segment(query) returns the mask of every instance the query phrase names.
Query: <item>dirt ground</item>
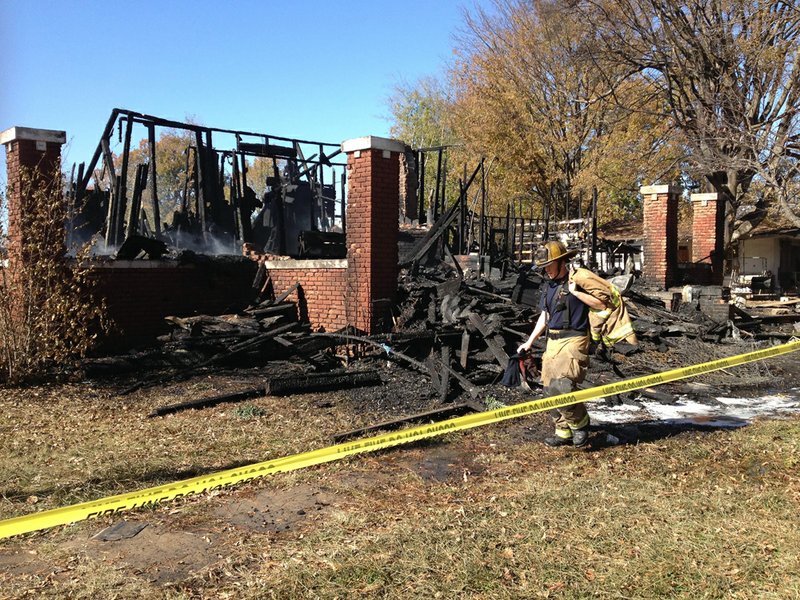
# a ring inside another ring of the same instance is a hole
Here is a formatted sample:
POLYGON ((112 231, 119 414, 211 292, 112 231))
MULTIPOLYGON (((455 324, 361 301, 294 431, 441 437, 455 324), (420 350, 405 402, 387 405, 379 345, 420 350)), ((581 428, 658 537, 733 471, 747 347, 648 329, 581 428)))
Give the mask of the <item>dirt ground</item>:
MULTIPOLYGON (((0 542, 0 597, 136 597, 130 582, 146 583, 147 597, 209 597, 202 591, 225 580, 237 581, 236 566, 228 561, 255 539, 269 547, 299 539, 348 519, 363 506, 384 500, 418 510, 418 491, 439 489, 458 503, 458 490, 474 482, 518 479, 525 470, 545 472, 573 459, 568 450, 539 449, 541 439, 551 431, 548 416, 539 414, 491 427, 438 438, 277 477, 108 519, 83 522, 0 542), (95 583, 91 576, 94 572, 105 573, 95 583)), ((223 468, 327 445, 332 434, 441 405, 425 378, 378 358, 370 365, 382 370, 383 386, 252 402, 256 419, 232 405, 150 420, 144 417, 153 407, 200 395, 242 389, 259 382, 257 371, 227 373, 122 397, 116 394, 128 381, 79 384, 0 392, 0 410, 4 414, 2 459, 12 471, 25 452, 34 469, 54 469, 67 462, 74 466, 49 481, 36 474, 3 486, 2 518, 153 485, 223 468), (88 449, 72 452, 80 435, 105 437, 116 430, 120 448, 113 442, 96 450, 100 454, 123 453, 138 443, 151 449, 97 471, 79 466, 88 449), (53 439, 39 439, 38 446, 13 446, 12 437, 28 434, 35 437, 48 428, 53 439), (69 415, 79 409, 78 423, 93 423, 82 434, 69 415), (38 410, 52 418, 40 431, 38 410), (31 422, 15 430, 11 423, 27 419, 31 422), (174 436, 173 447, 164 446, 164 436, 174 436), (133 474, 123 475, 126 462, 133 474)), ((675 439, 689 443, 716 430, 700 426, 641 423, 593 427, 590 448, 581 454, 601 461, 607 452, 675 439)), ((746 395, 786 389, 800 382, 800 359, 790 354, 737 372, 704 378, 718 390, 746 395)), ((483 394, 507 405, 530 398, 516 391, 492 385, 483 394)), ((758 477, 768 466, 753 464, 751 476, 758 477)), ((635 372, 633 360, 626 367, 635 372)))

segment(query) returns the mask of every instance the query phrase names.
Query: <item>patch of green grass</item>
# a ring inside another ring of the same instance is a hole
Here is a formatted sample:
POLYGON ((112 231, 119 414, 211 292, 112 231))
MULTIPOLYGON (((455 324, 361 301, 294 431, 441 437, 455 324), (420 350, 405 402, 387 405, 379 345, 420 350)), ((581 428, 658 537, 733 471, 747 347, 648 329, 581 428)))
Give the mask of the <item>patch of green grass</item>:
POLYGON ((492 395, 487 395, 483 400, 484 404, 488 410, 495 410, 507 407, 507 405, 492 395))
POLYGON ((269 413, 265 409, 251 404, 247 404, 236 408, 234 415, 239 418, 246 419, 251 419, 265 416, 269 413))

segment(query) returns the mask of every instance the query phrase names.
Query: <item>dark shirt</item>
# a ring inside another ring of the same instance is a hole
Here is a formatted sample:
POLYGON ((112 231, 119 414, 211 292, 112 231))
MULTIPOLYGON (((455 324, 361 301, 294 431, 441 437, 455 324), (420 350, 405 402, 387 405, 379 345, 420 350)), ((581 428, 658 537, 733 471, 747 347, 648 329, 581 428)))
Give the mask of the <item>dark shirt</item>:
POLYGON ((588 317, 589 307, 567 291, 567 278, 557 281, 549 280, 543 283, 543 288, 540 298, 540 309, 549 313, 548 328, 557 330, 570 329, 583 332, 588 331, 588 317), (565 303, 569 303, 569 323, 567 323, 567 307, 565 303))

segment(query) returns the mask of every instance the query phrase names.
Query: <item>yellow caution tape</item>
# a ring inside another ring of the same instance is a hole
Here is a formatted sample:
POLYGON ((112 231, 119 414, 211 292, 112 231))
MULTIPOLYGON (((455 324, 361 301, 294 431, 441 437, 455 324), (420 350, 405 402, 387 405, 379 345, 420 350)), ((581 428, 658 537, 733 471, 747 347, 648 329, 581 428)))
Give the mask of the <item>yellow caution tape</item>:
POLYGON ((137 508, 153 506, 165 501, 222 489, 238 484, 252 481, 275 473, 286 472, 337 460, 359 453, 375 451, 448 433, 473 428, 594 399, 657 385, 800 350, 799 340, 766 349, 574 392, 531 401, 495 410, 471 414, 436 423, 354 441, 216 473, 55 509, 13 518, 0 522, 0 539, 97 517, 106 516, 137 508))

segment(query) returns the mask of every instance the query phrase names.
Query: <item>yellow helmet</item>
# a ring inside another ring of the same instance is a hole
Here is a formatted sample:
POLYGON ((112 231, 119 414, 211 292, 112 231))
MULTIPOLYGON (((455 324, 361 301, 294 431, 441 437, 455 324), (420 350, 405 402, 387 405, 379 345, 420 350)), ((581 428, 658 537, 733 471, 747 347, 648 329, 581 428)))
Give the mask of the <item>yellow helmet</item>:
POLYGON ((561 259, 568 259, 573 257, 578 254, 578 250, 567 251, 566 245, 559 241, 548 241, 537 250, 534 261, 537 267, 543 267, 550 264, 555 261, 561 259))

